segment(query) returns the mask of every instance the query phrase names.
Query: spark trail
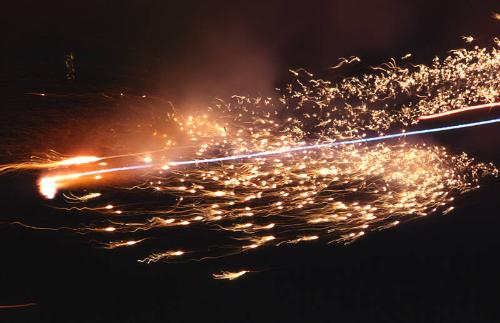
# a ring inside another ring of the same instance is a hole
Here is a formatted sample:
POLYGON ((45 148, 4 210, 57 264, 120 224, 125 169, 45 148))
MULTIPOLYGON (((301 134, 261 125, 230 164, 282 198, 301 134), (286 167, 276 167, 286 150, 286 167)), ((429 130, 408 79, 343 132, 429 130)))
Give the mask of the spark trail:
MULTIPOLYGON (((321 143, 312 145, 285 148, 278 150, 266 151, 248 154, 206 159, 171 162, 170 165, 189 165, 205 163, 210 163, 228 161, 240 159, 266 157, 274 155, 307 150, 326 148, 331 148, 339 146, 373 142, 405 137, 440 132, 492 124, 500 122, 500 117, 499 119, 495 119, 451 126, 435 128, 420 130, 416 131, 404 132, 382 136, 334 142, 321 143)), ((132 168, 138 166, 131 166, 132 168)))
MULTIPOLYGON (((448 214, 452 211, 454 198, 478 188, 485 179, 498 177, 498 170, 490 163, 477 162, 465 153, 455 155, 439 145, 416 144, 394 139, 499 123, 500 118, 422 130, 412 130, 420 121, 499 105, 500 42, 496 40, 493 48, 456 49, 443 59, 435 58, 430 65, 413 65, 406 54, 403 62, 392 60, 359 77, 349 77, 336 82, 318 78, 304 70, 291 71, 295 79, 273 98, 234 96, 227 100, 216 99, 210 107, 192 114, 181 114, 171 107, 159 117, 128 127, 144 131, 144 143, 154 142, 164 149, 142 154, 110 151, 108 157, 38 160, 43 171, 39 183, 42 194, 50 199, 57 210, 79 214, 81 226, 71 227, 72 231, 91 236, 91 240, 108 249, 133 248, 139 245, 147 252, 141 263, 197 261, 256 251, 262 247, 324 242, 350 243, 372 231, 390 228, 414 219, 436 213, 448 214), (111 177, 126 172, 133 175, 139 171, 141 176, 131 176, 124 188, 113 185, 111 177), (217 236, 189 238, 191 227, 219 232, 217 236), (186 246, 177 239, 171 239, 168 230, 186 233, 186 246), (55 198, 58 190, 65 190, 61 197, 55 198), (132 158, 143 156, 141 164, 132 158)), ((236 279, 251 270, 221 271, 213 276, 217 279, 236 279)), ((335 68, 359 62, 357 57, 342 60, 335 68)), ((14 163, 5 171, 17 168, 14 163)))
MULTIPOLYGON (((240 155, 205 159, 199 159, 183 161, 174 161, 169 163, 168 166, 187 165, 194 165, 221 162, 230 161, 241 159, 257 158, 294 152, 326 148, 332 148, 344 145, 348 145, 373 142, 404 137, 455 130, 492 124, 500 122, 500 118, 489 120, 462 124, 451 126, 441 127, 393 134, 381 136, 336 142, 331 142, 295 147, 289 147, 277 150, 266 151, 240 155)), ((145 169, 162 166, 159 164, 154 165, 149 164, 145 165, 135 165, 77 173, 71 173, 63 175, 49 176, 43 177, 38 184, 42 195, 50 199, 54 198, 57 191, 58 182, 66 182, 83 177, 103 174, 117 172, 145 169)), ((62 161, 59 165, 64 165, 69 164, 62 161)), ((101 160, 102 158, 96 159, 101 160)))
POLYGON ((430 115, 426 115, 419 117, 419 120, 428 120, 453 115, 462 113, 472 111, 483 109, 490 109, 498 107, 500 107, 500 102, 495 102, 497 103, 490 103, 479 105, 461 108, 444 112, 434 114, 430 115))

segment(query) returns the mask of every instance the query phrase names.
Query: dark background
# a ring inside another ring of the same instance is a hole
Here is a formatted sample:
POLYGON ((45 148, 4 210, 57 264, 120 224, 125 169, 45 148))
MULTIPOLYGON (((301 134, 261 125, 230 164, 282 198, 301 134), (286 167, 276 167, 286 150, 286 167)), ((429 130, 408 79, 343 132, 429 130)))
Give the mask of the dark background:
MULTIPOLYGON (((9 1, 1 5, 0 120, 4 162, 29 154, 35 147, 16 144, 16 138, 26 136, 26 128, 38 129, 61 122, 52 118, 60 113, 84 124, 93 103, 78 101, 79 107, 72 107, 72 99, 46 101, 24 94, 30 92, 67 93, 93 93, 111 91, 157 94, 172 100, 180 107, 205 104, 211 97, 235 94, 268 94, 289 80, 288 68, 304 67, 324 77, 335 79, 348 72, 332 72, 328 67, 336 64, 338 57, 354 55, 363 58, 363 63, 347 69, 351 73, 410 52, 414 54, 413 62, 427 63, 436 55, 444 56, 448 50, 466 46, 460 36, 473 35, 478 45, 491 46, 500 24, 491 18, 492 12, 500 12, 498 1, 405 1, 399 0, 339 1, 103 1, 9 1), (76 56, 76 80, 65 80, 64 55, 71 52, 76 56)), ((0 322, 191 322, 197 320, 220 322, 306 322, 494 322, 500 320, 500 278, 498 266, 500 190, 497 180, 491 180, 479 190, 458 199, 455 211, 446 216, 436 215, 368 236, 349 246, 327 246, 320 244, 264 249, 257 253, 207 263, 143 265, 135 262, 141 251, 110 252, 99 249, 68 233, 29 230, 10 225, 0 225, 0 305, 33 302, 38 305, 23 309, 0 310, 0 322), (238 269, 242 267, 261 271, 232 282, 211 280, 211 273, 220 269, 238 269)), ((0 178, 0 204, 4 221, 20 220, 51 224, 51 217, 58 216, 39 199, 34 184, 36 174, 14 174, 0 178)), ((480 159, 500 165, 500 133, 496 125, 425 138, 445 145, 455 152, 466 151, 480 159)), ((41 131, 35 149, 42 151, 52 139, 41 131)), ((487 118, 500 114, 486 111, 466 116, 464 120, 487 118)), ((178 239, 195 239, 200 232, 194 230, 178 239)))

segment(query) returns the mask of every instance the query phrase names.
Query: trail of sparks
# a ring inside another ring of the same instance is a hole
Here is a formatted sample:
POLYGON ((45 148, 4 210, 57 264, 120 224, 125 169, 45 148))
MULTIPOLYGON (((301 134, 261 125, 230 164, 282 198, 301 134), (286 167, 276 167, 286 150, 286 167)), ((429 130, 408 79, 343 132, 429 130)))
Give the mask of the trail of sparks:
POLYGON ((45 169, 61 167, 66 166, 72 166, 85 164, 94 163, 103 159, 98 157, 92 156, 80 156, 60 160, 38 161, 0 165, 0 174, 11 171, 20 170, 45 169))
MULTIPOLYGON (((67 163, 58 158, 35 161, 49 169, 39 181, 41 193, 48 198, 54 198, 58 190, 73 190, 54 200, 56 210, 86 214, 78 219, 82 225, 71 228, 74 232, 92 235, 92 240, 107 249, 131 248, 140 244, 148 253, 141 263, 197 261, 250 252, 266 246, 282 246, 319 241, 349 243, 371 231, 391 228, 413 219, 435 213, 448 214, 455 208, 451 205, 457 196, 479 188, 482 179, 499 176, 493 164, 477 162, 466 154, 450 154, 444 147, 390 140, 498 123, 500 119, 388 134, 393 129, 407 129, 421 121, 498 105, 500 58, 498 48, 456 49, 444 59, 435 58, 429 66, 410 64, 411 54, 404 55, 401 64, 394 59, 359 77, 349 77, 336 82, 315 78, 313 74, 301 69, 291 72, 296 79, 278 93, 277 98, 234 96, 227 101, 218 99, 204 111, 198 111, 193 115, 182 115, 172 108, 129 128, 146 131, 145 142, 155 141, 163 148, 147 154, 125 154, 111 150, 110 157, 72 158, 67 163), (100 187, 111 190, 107 175, 134 170, 147 170, 139 176, 130 177, 130 187, 113 187, 111 191, 97 192, 79 188, 93 179, 99 180, 100 187), (161 231, 175 228, 189 235, 192 226, 220 231, 216 238, 196 234, 196 239, 185 239, 187 246, 161 231), (128 157, 141 155, 145 164, 137 165, 128 157), (109 168, 91 169, 96 166, 109 168)), ((223 271, 212 275, 216 279, 237 279, 248 271, 223 271)), ((335 68, 359 62, 360 58, 341 59, 335 68)), ((21 164, 11 164, 7 171, 21 164)), ((126 141, 117 146, 128 147, 126 141)))
POLYGON ((57 192, 59 186, 61 182, 78 179, 85 176, 89 176, 98 175, 123 171, 139 170, 140 169, 150 168, 153 165, 133 165, 135 166, 118 167, 116 168, 97 170, 85 172, 64 174, 60 175, 48 176, 43 177, 39 182, 39 189, 41 194, 47 198, 50 199, 54 198, 57 192))
POLYGON ((216 158, 171 162, 170 165, 189 165, 207 163, 211 163, 228 161, 241 159, 265 157, 275 155, 293 152, 302 151, 325 148, 331 148, 339 146, 373 142, 405 137, 448 131, 453 130, 486 125, 500 122, 500 118, 490 120, 468 123, 452 126, 441 127, 414 131, 404 132, 382 136, 334 142, 323 143, 311 145, 295 147, 290 147, 278 150, 266 151, 248 154, 238 155, 216 158))
POLYGON ((490 103, 478 105, 451 110, 444 112, 434 114, 430 115, 426 115, 419 117, 419 120, 429 120, 438 118, 462 113, 482 109, 489 109, 493 108, 498 107, 500 106, 500 102, 495 102, 497 103, 490 103))
POLYGON ((236 272, 223 271, 220 273, 215 273, 213 274, 213 278, 217 280, 234 280, 239 278, 249 272, 250 271, 244 270, 240 270, 242 271, 236 272))
MULTIPOLYGON (((442 127, 399 133, 381 136, 336 142, 321 143, 312 145, 293 147, 289 147, 277 150, 266 151, 254 153, 214 158, 170 162, 169 166, 186 165, 195 165, 231 161, 241 159, 250 159, 295 152, 327 148, 332 148, 340 146, 381 141, 399 138, 454 130, 493 124, 500 122, 500 118, 489 120, 462 124, 451 126, 442 127)), ((147 169, 160 166, 159 164, 149 164, 145 165, 137 165, 98 170, 78 173, 72 173, 63 175, 49 176, 44 177, 40 180, 39 185, 40 191, 42 195, 50 199, 54 198, 57 192, 58 183, 64 181, 75 179, 85 176, 90 176, 116 172, 130 171, 133 170, 147 169)))
POLYGON ((0 174, 18 170, 31 170, 52 169, 61 167, 80 166, 80 165, 93 164, 99 162, 99 166, 106 166, 107 164, 106 160, 142 155, 145 156, 149 154, 165 151, 165 148, 160 150, 143 152, 100 157, 94 156, 81 156, 66 158, 54 152, 48 155, 47 160, 42 160, 44 159, 34 157, 34 160, 27 162, 6 164, 0 165, 0 174))

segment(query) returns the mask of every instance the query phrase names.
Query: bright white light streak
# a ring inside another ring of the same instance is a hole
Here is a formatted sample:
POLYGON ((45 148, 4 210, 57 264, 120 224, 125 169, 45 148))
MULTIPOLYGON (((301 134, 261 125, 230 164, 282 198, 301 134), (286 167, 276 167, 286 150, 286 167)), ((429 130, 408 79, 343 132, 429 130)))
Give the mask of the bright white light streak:
MULTIPOLYGON (((488 120, 462 124, 451 126, 441 127, 393 134, 375 137, 366 138, 334 142, 329 142, 311 145, 300 146, 268 151, 222 157, 194 160, 171 162, 170 165, 192 165, 229 161, 243 159, 248 159, 275 155, 292 152, 334 147, 353 144, 381 141, 391 139, 433 133, 442 132, 459 129, 481 126, 500 122, 500 118, 488 120)), ((54 198, 57 192, 57 182, 74 179, 84 176, 96 175, 106 173, 144 169, 159 166, 159 164, 145 164, 98 170, 79 173, 74 173, 63 175, 50 176, 42 178, 39 184, 41 194, 50 199, 54 198)))
POLYGON ((206 163, 220 162, 240 159, 255 158, 291 152, 325 148, 354 144, 381 141, 389 139, 419 135, 453 130, 479 126, 497 123, 500 123, 500 118, 497 119, 468 123, 451 126, 442 127, 399 133, 375 137, 366 138, 334 142, 330 142, 312 145, 294 147, 290 147, 285 149, 266 151, 248 154, 236 155, 231 156, 205 159, 173 162, 169 163, 172 165, 186 165, 206 163))

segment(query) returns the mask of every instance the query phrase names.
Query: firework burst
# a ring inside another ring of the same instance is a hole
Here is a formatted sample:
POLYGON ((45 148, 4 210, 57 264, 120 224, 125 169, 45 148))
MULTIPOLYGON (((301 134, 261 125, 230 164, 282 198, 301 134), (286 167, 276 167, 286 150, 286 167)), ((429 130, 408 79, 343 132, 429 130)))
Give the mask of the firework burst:
MULTIPOLYGON (((496 48, 476 48, 455 50, 443 60, 435 58, 430 66, 409 64, 406 56, 402 67, 394 59, 361 77, 350 77, 336 83, 321 79, 304 70, 291 71, 296 79, 275 98, 233 96, 228 102, 219 100, 200 114, 186 115, 169 110, 162 133, 154 129, 154 140, 162 140, 164 150, 107 157, 87 156, 41 160, 2 166, 1 171, 32 168, 46 169, 39 181, 40 192, 47 198, 54 198, 55 207, 73 212, 96 213, 101 217, 73 230, 83 233, 97 233, 101 246, 111 249, 124 248, 150 242, 149 233, 176 227, 186 229, 194 226, 219 230, 227 243, 194 246, 187 251, 181 246, 166 250, 155 249, 140 262, 202 260, 247 252, 263 247, 319 241, 349 243, 371 231, 393 227, 407 221, 437 212, 449 213, 455 196, 479 188, 482 178, 499 175, 493 164, 478 163, 465 154, 451 154, 442 146, 410 143, 404 140, 405 135, 418 134, 437 130, 404 131, 421 121, 477 109, 497 107, 499 94, 500 54, 496 48), (113 200, 104 193, 84 191, 89 185, 96 189, 110 187, 113 175, 133 172, 130 186, 113 188, 113 200), (135 197, 129 192, 138 192, 164 196, 168 204, 145 200, 143 193, 135 197), (395 142, 379 142, 393 137, 404 138, 395 142), (393 135, 385 135, 392 130, 403 131, 393 135), (55 196, 61 190, 65 191, 61 198, 55 196), (120 201, 121 192, 128 196, 120 201)), ((214 273, 214 279, 236 279, 249 271, 214 273)), ((359 61, 356 57, 342 60, 335 68, 359 61)), ((440 130, 464 127, 459 125, 440 130)))

